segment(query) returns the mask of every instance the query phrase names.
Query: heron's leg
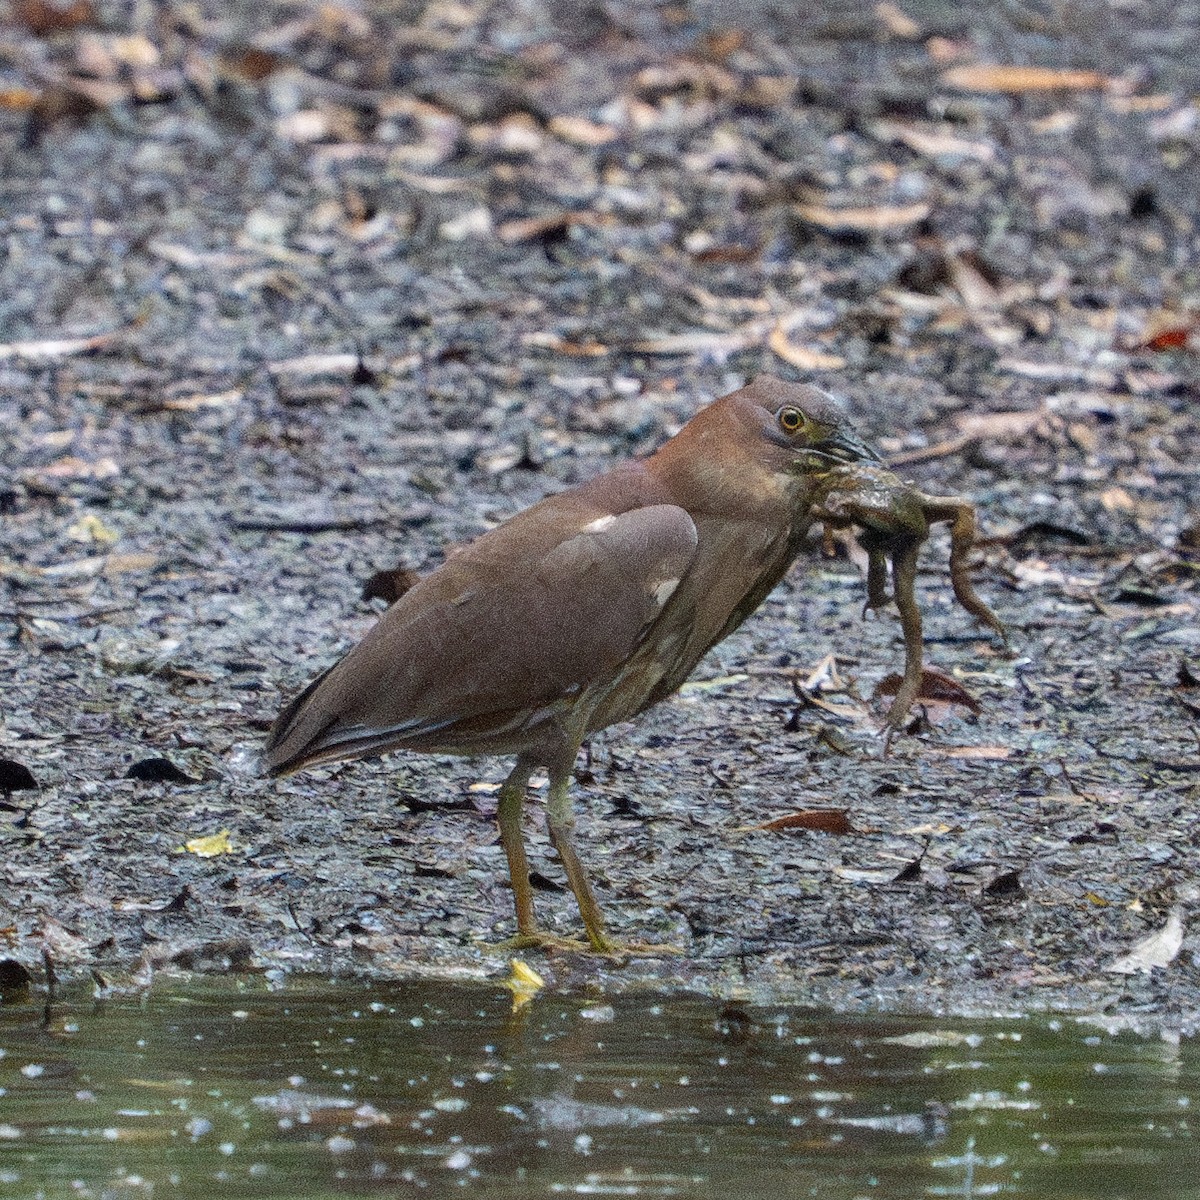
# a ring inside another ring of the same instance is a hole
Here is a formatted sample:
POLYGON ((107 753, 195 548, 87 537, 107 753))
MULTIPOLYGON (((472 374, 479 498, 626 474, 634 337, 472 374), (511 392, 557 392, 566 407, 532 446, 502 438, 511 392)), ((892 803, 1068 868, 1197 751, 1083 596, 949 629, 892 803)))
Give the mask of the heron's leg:
POLYGON ((611 938, 605 931, 603 915, 593 893, 585 868, 577 853, 574 842, 575 819, 569 794, 574 758, 573 753, 570 760, 550 769, 550 780, 547 804, 547 822, 550 839, 562 863, 571 889, 575 895, 591 948, 598 953, 620 958, 633 954, 661 955, 681 953, 677 947, 648 943, 622 943, 611 938))
POLYGON ((547 802, 547 825, 550 838, 566 873, 569 885, 576 898, 589 941, 593 949, 602 953, 611 953, 617 948, 605 933, 603 916, 594 895, 585 869, 574 845, 575 818, 569 793, 572 778, 573 756, 565 766, 561 762, 551 769, 547 802))
POLYGON ((540 949, 579 951, 586 950, 588 945, 578 939, 562 937, 538 929, 534 909, 529 864, 521 829, 521 815, 529 781, 538 760, 520 756, 501 788, 497 816, 501 842, 508 862, 517 923, 517 934, 497 947, 507 950, 540 949))
POLYGON ((532 937, 537 933, 529 866, 521 829, 521 815, 527 787, 535 765, 521 756, 517 761, 500 790, 497 816, 501 843, 507 858, 516 913, 518 937, 532 937))

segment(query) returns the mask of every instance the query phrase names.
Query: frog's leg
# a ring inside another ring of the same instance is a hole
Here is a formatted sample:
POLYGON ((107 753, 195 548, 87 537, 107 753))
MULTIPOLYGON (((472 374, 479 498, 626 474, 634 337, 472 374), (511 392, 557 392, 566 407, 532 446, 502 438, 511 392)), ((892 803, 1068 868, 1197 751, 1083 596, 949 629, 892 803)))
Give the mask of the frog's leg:
POLYGON ((922 619, 915 593, 915 587, 920 539, 893 537, 890 541, 894 596, 899 613, 905 648, 905 668, 900 686, 886 716, 885 727, 889 746, 892 735, 899 730, 903 721, 919 694, 923 668, 922 660, 923 649, 922 619))
POLYGON ((950 522, 951 544, 950 548, 949 569, 954 593, 961 606, 1000 636, 1008 647, 1008 636, 1004 625, 973 588, 968 571, 967 556, 976 540, 976 527, 975 506, 969 502, 950 497, 924 496, 923 500, 927 518, 932 522, 950 522))

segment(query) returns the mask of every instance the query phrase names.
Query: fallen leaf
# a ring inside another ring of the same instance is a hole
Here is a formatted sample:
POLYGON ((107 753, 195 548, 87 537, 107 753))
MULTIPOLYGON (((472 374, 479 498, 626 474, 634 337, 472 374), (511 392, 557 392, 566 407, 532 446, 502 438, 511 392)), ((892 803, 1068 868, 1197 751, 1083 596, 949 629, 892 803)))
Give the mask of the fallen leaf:
POLYGON ((496 227, 496 235, 504 243, 513 244, 547 238, 567 232, 572 225, 594 225, 598 223, 597 215, 589 212, 560 211, 555 213, 506 221, 496 227))
MULTIPOLYGON (((982 712, 982 706, 964 687, 951 677, 931 668, 923 668, 917 699, 940 703, 960 705, 977 714, 982 712)), ((874 692, 875 697, 897 695, 902 682, 900 674, 892 673, 882 679, 877 685, 874 692)))
POLYGON ((795 210, 802 219, 832 232, 880 233, 908 228, 926 219, 931 211, 931 205, 921 202, 903 206, 882 206, 835 208, 816 204, 798 204, 795 210))
POLYGON ((981 1040, 979 1034, 961 1032, 950 1030, 926 1030, 897 1035, 880 1039, 884 1043, 919 1049, 961 1046, 977 1046, 981 1040))
POLYGON ((809 348, 796 346, 789 341, 787 331, 782 322, 774 327, 768 336, 768 347, 780 358, 801 370, 815 371, 822 370, 838 370, 846 366, 846 360, 840 356, 809 348))
POLYGON ((680 687, 678 694, 683 695, 708 692, 735 685, 743 682, 750 677, 744 673, 736 673, 727 675, 698 680, 689 681, 680 687))
POLYGON ((125 554, 110 554, 104 557, 103 574, 110 578, 124 574, 152 570, 159 565, 159 557, 153 554, 136 552, 125 554))
POLYGON ((1010 898, 1024 895, 1024 889, 1020 880, 1020 871, 1014 869, 1002 873, 986 884, 983 889, 983 894, 993 897, 1010 898))
POLYGON ((13 791, 34 790, 39 787, 35 778, 26 766, 18 761, 6 758, 0 758, 0 794, 8 798, 13 791))
POLYGON ((943 157, 973 159, 982 162, 992 162, 996 154, 995 146, 988 142, 968 139, 934 128, 888 121, 879 121, 872 128, 873 134, 880 139, 898 142, 919 154, 929 157, 943 157))
POLYGON ((521 960, 513 958, 510 962, 510 974, 504 985, 513 994, 512 1011, 516 1012, 529 1003, 546 985, 544 978, 530 966, 521 960))
POLYGON ((595 122, 579 116, 562 115, 553 117, 547 127, 553 135, 569 143, 585 148, 593 148, 608 144, 620 136, 619 131, 611 125, 595 122))
POLYGON ((842 835, 858 832, 850 822, 845 809, 811 809, 794 812, 756 825, 746 827, 750 830, 774 832, 796 829, 800 829, 842 835))
POLYGON ((119 540, 119 534, 108 526, 95 513, 85 513, 66 530, 66 535, 75 541, 86 543, 95 543, 103 545, 110 545, 119 540))
POLYGON ((131 765, 126 773, 127 778, 144 782, 186 784, 195 784, 201 781, 188 775, 166 757, 157 756, 141 760, 131 765))
POLYGON ((121 331, 112 331, 107 333, 81 338, 67 338, 7 343, 0 343, 0 361, 12 358, 31 360, 51 360, 89 352, 101 348, 110 343, 120 335, 121 331))
POLYGON ((1013 752, 1011 747, 995 745, 973 745, 971 746, 945 747, 927 746, 925 752, 938 757, 967 760, 1004 760, 1010 758, 1013 752))
POLYGON ((588 339, 581 341, 570 341, 557 334, 547 331, 536 331, 522 335, 522 344, 531 347, 545 349, 575 357, 600 357, 608 354, 611 350, 608 346, 593 339, 588 339))
POLYGON ((40 98, 40 93, 21 87, 0 88, 0 109, 23 112, 34 108, 40 98))
POLYGON ((392 604, 419 582, 420 576, 415 570, 401 566, 389 569, 385 569, 375 572, 364 585, 361 594, 361 600, 366 601, 377 598, 384 600, 388 605, 392 604))
POLYGON ((957 417, 955 423, 963 435, 983 440, 1010 442, 1024 437, 1035 431, 1047 421, 1047 413, 1041 409, 1002 411, 979 414, 964 414, 957 417))
POLYGON ((1178 954, 1184 938, 1184 928, 1180 906, 1171 908, 1166 924, 1160 929, 1135 944, 1128 953, 1119 957, 1107 968, 1108 972, 1131 974, 1139 971, 1148 974, 1156 967, 1167 967, 1178 954))
POLYGON ((110 457, 104 457, 90 462, 74 456, 64 456, 42 468, 27 473, 30 477, 59 480, 70 479, 86 479, 97 480, 111 478, 120 475, 120 469, 115 460, 110 457))
POLYGON ((218 833, 189 840, 182 846, 176 848, 176 852, 187 852, 203 858, 215 857, 233 852, 230 830, 222 829, 218 833))
POLYGON ((907 40, 918 38, 921 32, 920 26, 897 5, 887 0, 881 0, 874 8, 875 15, 890 35, 907 40))
POLYGON ((95 7, 91 0, 74 0, 70 3, 53 0, 12 0, 11 8, 12 16, 36 36, 68 31, 82 25, 95 23, 97 18, 95 7))
POLYGON ((862 883, 886 883, 893 882, 896 878, 896 873, 894 869, 886 868, 878 868, 872 869, 835 866, 832 873, 835 877, 851 882, 862 883))
POLYGON ((630 343, 629 349, 636 353, 671 355, 704 354, 721 357, 736 353, 753 345, 760 340, 764 331, 747 329, 724 333, 702 330, 638 340, 630 343))
POLYGON ((1096 71, 1052 68, 1048 67, 992 64, 977 64, 954 67, 944 72, 941 77, 942 83, 957 90, 991 93, 1017 93, 1054 90, 1099 90, 1109 87, 1113 82, 1110 78, 1096 71))
POLYGON ((221 409, 233 407, 243 399, 245 392, 241 389, 233 389, 222 392, 203 394, 164 399, 159 406, 164 411, 190 412, 206 409, 221 409))

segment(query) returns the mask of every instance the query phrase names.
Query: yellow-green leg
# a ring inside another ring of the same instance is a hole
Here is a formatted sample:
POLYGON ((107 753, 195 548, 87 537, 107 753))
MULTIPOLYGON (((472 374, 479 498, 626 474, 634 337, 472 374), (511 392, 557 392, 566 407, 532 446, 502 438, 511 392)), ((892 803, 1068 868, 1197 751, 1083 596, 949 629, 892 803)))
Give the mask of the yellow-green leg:
POLYGON ((550 839, 562 863, 570 887, 576 898, 591 947, 600 953, 613 953, 615 946, 604 932, 604 920, 584 868, 575 848, 573 838, 575 819, 569 794, 571 772, 570 768, 552 773, 547 802, 547 825, 550 839))
POLYGON ((547 804, 547 823, 550 839, 561 861, 570 886, 576 898, 591 948, 598 953, 618 957, 634 954, 662 955, 680 953, 677 948, 666 945, 639 943, 624 944, 615 941, 605 932, 603 915, 593 893, 587 873, 574 846, 575 819, 569 793, 574 758, 565 768, 552 769, 547 804))
POLYGON ((498 820, 500 839, 507 858, 516 914, 518 938, 533 936, 537 933, 528 860, 523 841, 521 826, 522 809, 529 780, 533 770, 533 764, 519 757, 517 762, 503 784, 499 793, 498 820))
POLYGON ((577 939, 567 938, 541 931, 537 927, 528 859, 524 844, 521 826, 522 811, 527 789, 536 761, 520 756, 500 790, 497 816, 501 843, 506 855, 514 899, 517 927, 517 935, 503 944, 504 949, 542 948, 547 949, 586 950, 586 944, 577 939))

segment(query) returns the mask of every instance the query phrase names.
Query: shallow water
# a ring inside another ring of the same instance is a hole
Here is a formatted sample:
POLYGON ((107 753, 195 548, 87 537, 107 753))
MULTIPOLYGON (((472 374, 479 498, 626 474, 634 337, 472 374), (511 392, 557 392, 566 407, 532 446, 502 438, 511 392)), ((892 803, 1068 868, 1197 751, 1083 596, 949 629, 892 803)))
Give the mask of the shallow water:
POLYGON ((516 1012, 508 992, 471 986, 292 982, 275 991, 262 984, 157 984, 146 998, 0 1007, 0 1195, 28 1197, 443 1195, 485 1191, 490 1196, 896 1197, 963 1196, 1187 1198, 1200 1195, 1200 1147, 1192 1134, 1200 1090, 1200 1058, 1195 1040, 1138 1036, 1077 1018, 976 1021, 846 1017, 788 1008, 744 1009, 705 999, 635 995, 599 998, 541 992, 516 1012))

